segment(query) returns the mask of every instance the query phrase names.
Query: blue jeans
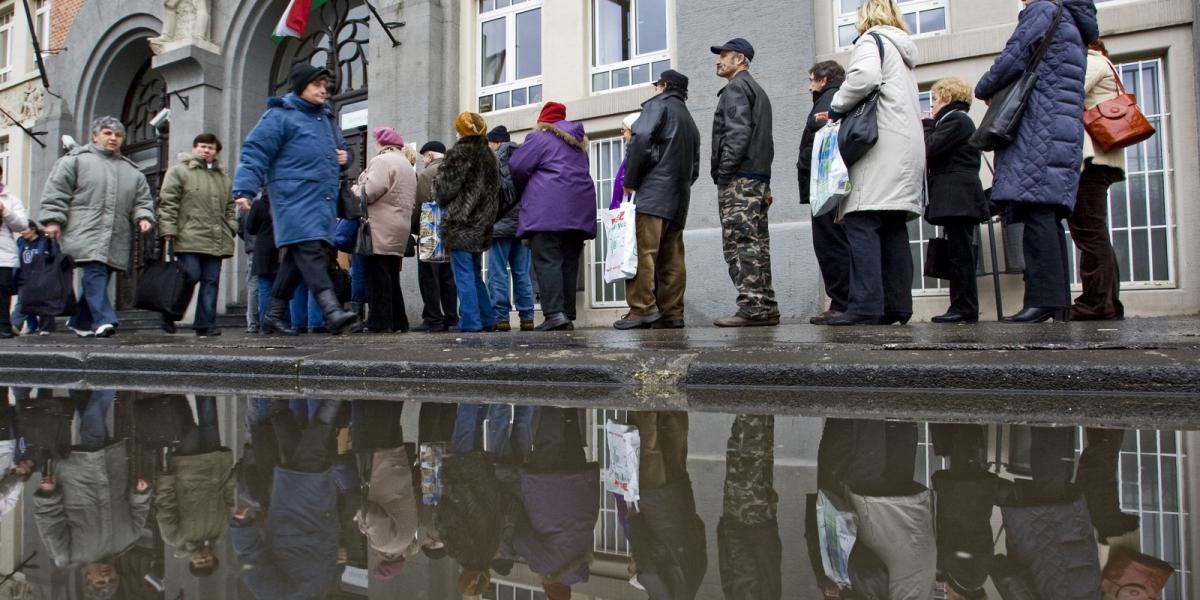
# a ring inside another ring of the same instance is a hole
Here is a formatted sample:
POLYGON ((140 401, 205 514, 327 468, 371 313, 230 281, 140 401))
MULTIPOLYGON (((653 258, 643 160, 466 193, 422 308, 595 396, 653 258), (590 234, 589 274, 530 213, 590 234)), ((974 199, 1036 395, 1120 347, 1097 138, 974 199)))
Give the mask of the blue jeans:
POLYGON ((507 321, 511 308, 509 295, 510 267, 516 306, 520 320, 534 320, 534 295, 530 273, 531 267, 531 251, 516 238, 495 238, 488 254, 488 284, 491 294, 491 301, 497 321, 507 321))
POLYGON ((507 404, 477 405, 473 404, 460 404, 458 410, 452 441, 452 453, 463 454, 476 450, 486 449, 487 453, 498 458, 507 459, 513 457, 514 446, 522 452, 520 458, 526 457, 532 449, 535 408, 531 406, 519 405, 515 406, 507 404), (486 418, 487 428, 481 438, 480 431, 486 418), (483 447, 479 447, 479 441, 483 441, 483 447))
POLYGON ((105 263, 90 261, 77 264, 82 273, 81 284, 81 298, 86 302, 89 314, 86 313, 73 318, 68 326, 79 330, 93 330, 105 324, 117 325, 118 316, 108 295, 108 281, 112 270, 105 263))
POLYGON ((195 315, 192 327, 196 331, 214 329, 216 324, 216 306, 218 294, 222 257, 193 253, 178 253, 177 257, 189 280, 197 282, 197 301, 195 315))
POLYGON ((270 303, 270 294, 274 284, 275 276, 273 275, 261 275, 257 276, 258 293, 258 316, 260 324, 265 319, 265 315, 270 303))
POLYGON ((351 297, 350 301, 354 303, 363 304, 367 302, 366 282, 367 278, 365 262, 364 257, 357 255, 352 255, 350 265, 351 287, 351 297))
POLYGON ((325 326, 323 313, 306 284, 302 283, 297 286, 290 305, 291 325, 295 328, 306 328, 310 331, 325 326))
POLYGON ((107 423, 107 416, 116 395, 116 391, 108 390, 93 390, 82 413, 79 425, 79 431, 80 447, 86 451, 95 451, 103 448, 108 438, 107 423))
POLYGON ((494 329, 496 322, 495 315, 491 307, 488 290, 482 278, 482 253, 457 250, 451 250, 452 265, 459 304, 459 329, 463 332, 478 332, 484 329, 494 329))

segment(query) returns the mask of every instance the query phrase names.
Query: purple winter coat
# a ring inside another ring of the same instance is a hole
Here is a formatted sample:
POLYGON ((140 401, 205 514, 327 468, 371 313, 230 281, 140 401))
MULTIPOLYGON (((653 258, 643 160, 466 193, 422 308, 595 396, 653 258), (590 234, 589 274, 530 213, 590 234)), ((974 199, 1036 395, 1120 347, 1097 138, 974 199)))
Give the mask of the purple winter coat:
POLYGON ((622 161, 614 180, 612 198, 609 209, 614 210, 618 208, 624 198, 624 182, 627 159, 622 161))
POLYGON ((523 526, 519 526, 513 540, 515 551, 524 558, 532 571, 544 577, 553 577, 568 586, 587 580, 590 571, 585 556, 592 551, 594 527, 599 515, 600 489, 599 466, 591 462, 586 469, 580 471, 543 473, 523 472, 521 478, 521 493, 529 521, 523 526))
POLYGON ((595 238, 597 217, 595 184, 590 175, 587 142, 582 124, 568 121, 561 121, 552 125, 541 124, 510 157, 509 167, 517 192, 521 196, 518 237, 525 237, 532 232, 580 232, 591 238, 595 238))

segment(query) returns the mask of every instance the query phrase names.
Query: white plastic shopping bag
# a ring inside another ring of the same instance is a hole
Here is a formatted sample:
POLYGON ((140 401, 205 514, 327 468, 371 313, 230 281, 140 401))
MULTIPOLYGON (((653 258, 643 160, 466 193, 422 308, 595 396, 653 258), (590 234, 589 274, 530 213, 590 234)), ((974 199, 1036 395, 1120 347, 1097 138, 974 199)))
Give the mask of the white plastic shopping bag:
POLYGON ((848 563, 850 554, 857 537, 857 517, 848 504, 835 494, 820 489, 817 496, 816 509, 817 524, 822 563, 826 576, 834 583, 847 589, 850 585, 848 563))
POLYGON ((429 201, 420 204, 420 226, 418 240, 418 259, 423 262, 434 263, 446 263, 450 261, 449 253, 442 240, 441 232, 442 208, 437 202, 429 201))
POLYGON ((836 209, 840 202, 849 195, 851 188, 848 171, 838 148, 838 133, 841 126, 837 123, 829 123, 815 134, 813 148, 810 181, 810 200, 813 217, 822 216, 836 209))
POLYGON ((604 472, 605 489, 610 492, 622 495, 627 503, 636 503, 639 499, 640 434, 636 426, 619 424, 609 419, 606 426, 608 468, 604 472))
POLYGON ((606 242, 606 258, 603 275, 606 284, 635 277, 638 269, 638 259, 636 225, 636 208, 632 196, 628 201, 624 201, 614 210, 606 210, 603 222, 603 226, 606 242))

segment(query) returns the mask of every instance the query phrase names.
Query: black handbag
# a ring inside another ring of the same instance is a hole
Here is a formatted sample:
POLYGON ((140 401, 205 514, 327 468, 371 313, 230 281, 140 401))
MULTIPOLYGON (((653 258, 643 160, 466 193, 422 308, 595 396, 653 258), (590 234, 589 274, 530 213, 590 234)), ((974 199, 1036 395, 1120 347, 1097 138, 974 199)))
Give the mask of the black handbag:
POLYGON ((64 253, 57 241, 49 241, 44 250, 34 255, 27 264, 21 267, 20 274, 21 283, 18 296, 25 313, 42 316, 68 316, 76 314, 77 303, 74 287, 74 272, 75 264, 72 258, 64 253))
POLYGON ((196 282, 189 279, 181 264, 176 260, 169 241, 164 243, 164 249, 162 253, 162 260, 152 262, 141 271, 135 293, 135 308, 156 312, 175 320, 182 318, 190 303, 196 282))
MULTIPOLYGON (((838 134, 838 149, 847 168, 859 160, 878 142, 878 104, 882 82, 843 117, 838 134)), ((877 33, 869 32, 876 42, 882 71, 884 56, 883 40, 877 33)))
POLYGON ((951 269, 949 245, 948 239, 941 237, 935 237, 928 241, 926 257, 922 274, 926 277, 951 280, 951 269))
POLYGON ((408 258, 416 257, 417 251, 417 236, 410 233, 404 252, 403 257, 408 258))
POLYGON ((969 140, 970 145, 985 151, 992 151, 1005 146, 1012 142, 1017 134, 1022 116, 1028 104, 1028 100, 1038 80, 1036 69, 1052 41, 1061 21, 1064 9, 1061 0, 1054 0, 1058 8, 1050 27, 1025 69, 1018 79, 995 94, 990 100, 987 110, 976 131, 969 140))
POLYGON ((367 207, 365 190, 360 186, 359 199, 361 215, 355 245, 354 254, 362 256, 374 256, 370 219, 367 207))

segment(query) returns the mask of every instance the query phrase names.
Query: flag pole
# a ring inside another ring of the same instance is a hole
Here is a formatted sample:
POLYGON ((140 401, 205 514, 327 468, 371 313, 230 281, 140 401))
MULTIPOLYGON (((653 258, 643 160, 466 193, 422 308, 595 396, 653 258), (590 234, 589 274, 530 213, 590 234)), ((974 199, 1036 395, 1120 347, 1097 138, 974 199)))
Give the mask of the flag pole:
POLYGON ((365 0, 366 5, 372 14, 379 23, 390 40, 393 48, 401 46, 401 44, 393 34, 391 30, 397 28, 405 26, 406 22, 385 22, 379 12, 369 0, 365 0))

